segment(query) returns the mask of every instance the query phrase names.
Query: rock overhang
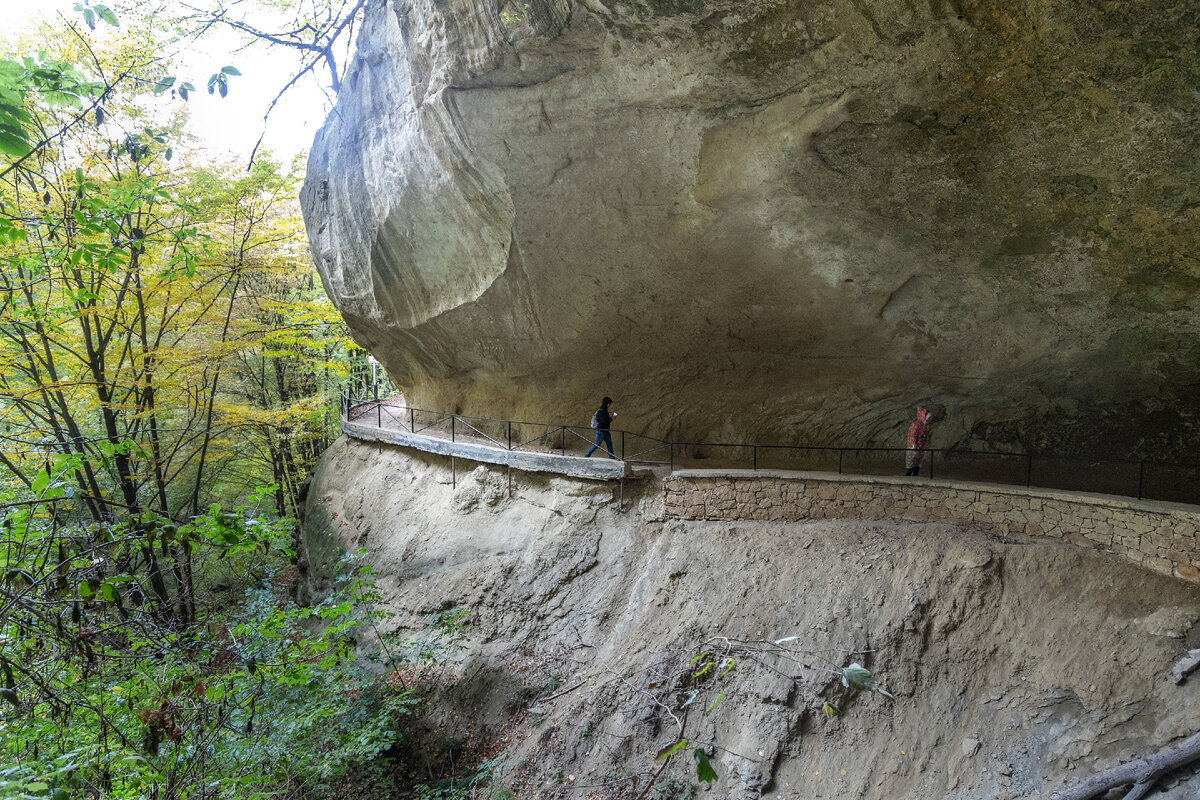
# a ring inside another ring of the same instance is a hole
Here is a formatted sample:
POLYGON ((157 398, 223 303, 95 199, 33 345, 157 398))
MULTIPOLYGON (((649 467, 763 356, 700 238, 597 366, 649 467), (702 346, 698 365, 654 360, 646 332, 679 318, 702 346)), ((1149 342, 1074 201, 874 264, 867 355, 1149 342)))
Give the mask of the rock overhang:
POLYGON ((584 420, 601 394, 617 396, 625 424, 653 435, 835 443, 892 442, 917 402, 934 399, 950 408, 942 441, 1016 439, 1026 447, 1174 454, 1191 446, 1197 364, 1196 160, 1196 23, 1165 2, 1154 13, 1072 3, 933 4, 675 1, 615 4, 538 0, 524 9, 477 1, 394 0, 372 5, 339 106, 313 149, 303 198, 313 249, 327 288, 352 327, 417 406, 558 422, 584 420))

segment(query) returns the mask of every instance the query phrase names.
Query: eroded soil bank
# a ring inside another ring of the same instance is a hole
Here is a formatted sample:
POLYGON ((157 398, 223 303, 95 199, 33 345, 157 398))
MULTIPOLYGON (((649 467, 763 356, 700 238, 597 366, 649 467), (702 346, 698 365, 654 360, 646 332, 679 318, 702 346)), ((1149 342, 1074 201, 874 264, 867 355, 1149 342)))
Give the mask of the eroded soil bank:
MULTIPOLYGON (((1100 552, 1054 542, 1000 538, 964 527, 900 522, 718 523, 661 521, 661 484, 649 477, 623 487, 512 473, 481 467, 451 475, 450 461, 342 440, 326 451, 309 494, 304 536, 309 575, 319 588, 321 571, 340 547, 369 549, 396 625, 416 630, 430 613, 455 607, 471 608, 469 638, 455 679, 439 696, 434 718, 445 734, 467 741, 501 740, 508 758, 499 780, 521 797, 634 797, 659 766, 652 753, 675 741, 688 659, 729 639, 753 644, 798 636, 787 646, 805 651, 794 660, 761 654, 764 645, 747 644, 721 685, 700 681, 701 699, 686 721, 689 746, 666 767, 648 796, 827 798, 1012 798, 1034 796, 1200 731, 1200 677, 1176 686, 1168 671, 1187 649, 1200 646, 1200 588, 1141 570, 1100 552), (858 660, 896 697, 846 690, 832 671, 858 660), (704 747, 720 779, 710 787, 696 783, 691 751, 704 747), (725 697, 711 712, 702 713, 721 690, 725 697)), ((1158 798, 1192 800, 1200 795, 1200 775, 1184 770, 1158 798)))

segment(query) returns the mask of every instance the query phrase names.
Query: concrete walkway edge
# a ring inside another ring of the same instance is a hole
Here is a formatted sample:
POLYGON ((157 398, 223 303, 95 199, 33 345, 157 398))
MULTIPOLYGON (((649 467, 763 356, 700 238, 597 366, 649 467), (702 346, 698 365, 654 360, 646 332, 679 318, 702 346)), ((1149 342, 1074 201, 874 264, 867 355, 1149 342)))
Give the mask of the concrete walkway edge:
POLYGON ((344 433, 356 439, 406 447, 445 456, 458 457, 482 463, 503 465, 526 471, 550 473, 591 480, 615 480, 627 477, 632 473, 626 462, 605 457, 594 458, 522 451, 426 436, 392 428, 385 428, 354 422, 343 421, 341 426, 344 433))

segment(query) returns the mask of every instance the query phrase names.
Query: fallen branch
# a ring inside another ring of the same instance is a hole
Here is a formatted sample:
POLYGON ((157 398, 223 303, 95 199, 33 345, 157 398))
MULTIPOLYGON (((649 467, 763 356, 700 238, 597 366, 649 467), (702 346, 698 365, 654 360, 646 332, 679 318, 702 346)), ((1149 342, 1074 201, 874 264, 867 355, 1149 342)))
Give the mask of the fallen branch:
POLYGON ((1173 666, 1171 671, 1174 682, 1178 685, 1184 683, 1190 674, 1200 669, 1200 649, 1192 649, 1173 666))
POLYGON ((1166 773, 1200 759, 1200 732, 1181 742, 1167 747, 1148 757, 1114 767, 1087 778, 1075 786, 1054 791, 1049 795, 1049 800, 1088 800, 1117 787, 1133 785, 1122 800, 1138 800, 1146 795, 1154 786, 1160 777, 1166 773))
POLYGON ((538 699, 534 704, 537 705, 556 699, 575 690, 584 685, 587 681, 580 681, 569 688, 547 697, 538 699))

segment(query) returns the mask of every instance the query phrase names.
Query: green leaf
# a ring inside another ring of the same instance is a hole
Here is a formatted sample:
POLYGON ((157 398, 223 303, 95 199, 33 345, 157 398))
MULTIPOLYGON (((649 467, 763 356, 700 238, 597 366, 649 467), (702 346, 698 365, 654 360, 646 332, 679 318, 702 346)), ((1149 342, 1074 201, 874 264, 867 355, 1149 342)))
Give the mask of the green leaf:
POLYGON ((681 737, 678 741, 662 749, 656 753, 656 761, 664 761, 672 756, 676 752, 686 747, 688 743, 688 739, 681 737))
POLYGON ((115 586, 107 581, 101 584, 101 594, 106 601, 113 603, 119 602, 119 594, 115 586))
POLYGON ((83 12, 84 19, 90 30, 95 30, 96 25, 95 24, 96 14, 91 8, 85 8, 83 12))
POLYGON ((49 485, 51 478, 47 471, 39 471, 33 480, 31 486, 31 491, 36 494, 41 495, 49 485))
POLYGON ((724 698, 727 693, 723 690, 718 696, 706 709, 706 713, 712 712, 717 706, 724 698))
POLYGON ((165 76, 156 82, 153 87, 153 93, 156 95, 162 94, 173 86, 176 80, 175 76, 165 76))
POLYGON ((857 663, 853 663, 842 669, 842 678, 843 686, 860 690, 870 690, 874 688, 874 681, 869 671, 857 663))
POLYGON ((49 105, 60 107, 67 107, 77 109, 82 109, 82 100, 78 95, 71 92, 52 90, 47 90, 42 93, 43 98, 49 105))
POLYGON ((844 686, 854 688, 859 690, 876 691, 894 700, 894 695, 875 685, 874 679, 870 672, 857 663, 853 663, 842 670, 842 681, 844 686))
POLYGON ((0 102, 0 124, 9 126, 18 131, 22 130, 23 124, 31 122, 31 118, 27 110, 20 106, 4 102, 0 102))
POLYGON ((29 142, 25 138, 4 130, 0 130, 0 153, 6 156, 21 157, 29 153, 32 148, 29 142))
POLYGON ((101 5, 96 5, 94 7, 97 14, 107 23, 112 26, 117 27, 119 26, 119 22, 116 16, 107 6, 101 5))
POLYGON ((717 780, 718 776, 711 765, 707 756, 703 749, 697 748, 692 752, 697 766, 697 776, 698 780, 710 784, 717 780))
POLYGON ((242 74, 239 70, 232 66, 226 66, 221 69, 221 72, 227 75, 239 76, 242 74))

